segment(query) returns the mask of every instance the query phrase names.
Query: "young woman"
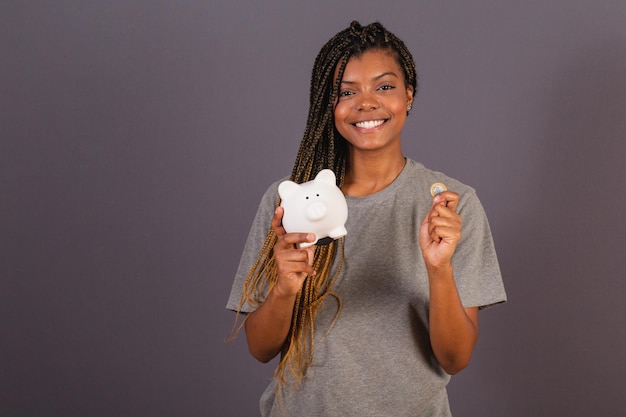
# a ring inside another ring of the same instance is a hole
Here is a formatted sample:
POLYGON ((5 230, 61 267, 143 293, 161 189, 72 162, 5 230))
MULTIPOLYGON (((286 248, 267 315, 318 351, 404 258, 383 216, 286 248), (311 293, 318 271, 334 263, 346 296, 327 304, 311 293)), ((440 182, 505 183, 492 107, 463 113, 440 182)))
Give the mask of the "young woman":
POLYGON ((275 377, 260 400, 262 416, 451 416, 446 390, 449 377, 467 367, 478 337, 478 310, 507 300, 486 215, 473 189, 439 172, 432 171, 402 154, 401 133, 417 90, 417 78, 412 57, 402 41, 378 23, 362 27, 357 21, 337 34, 320 51, 313 69, 308 122, 290 180, 300 183, 311 180, 323 168, 332 168, 348 203, 347 236, 328 244, 299 249, 298 243, 314 241, 310 233, 286 233, 281 224, 282 214, 277 191, 278 181, 269 187, 260 204, 243 253, 227 307, 245 314, 244 326, 250 353, 264 363, 280 355, 275 377), (432 197, 430 188, 439 182, 448 189, 432 197))

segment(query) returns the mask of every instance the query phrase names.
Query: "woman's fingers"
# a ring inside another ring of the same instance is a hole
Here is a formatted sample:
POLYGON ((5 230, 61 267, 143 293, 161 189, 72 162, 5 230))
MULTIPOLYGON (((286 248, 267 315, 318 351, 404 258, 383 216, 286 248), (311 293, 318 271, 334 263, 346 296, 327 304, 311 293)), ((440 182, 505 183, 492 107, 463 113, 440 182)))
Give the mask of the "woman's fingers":
POLYGON ((282 293, 291 295, 295 294, 299 291, 306 276, 315 274, 313 264, 315 247, 313 246, 303 249, 299 247, 299 243, 310 243, 315 242, 316 236, 311 233, 287 233, 282 226, 282 219, 284 212, 283 207, 278 207, 276 210, 272 219, 271 226, 277 237, 277 241, 273 249, 278 275, 277 287, 282 293))
POLYGON ((455 211, 458 206, 459 198, 458 194, 450 191, 446 191, 434 196, 431 209, 425 217, 421 227, 420 236, 420 244, 425 261, 431 265, 443 265, 449 262, 461 237, 462 220, 460 215, 455 211))

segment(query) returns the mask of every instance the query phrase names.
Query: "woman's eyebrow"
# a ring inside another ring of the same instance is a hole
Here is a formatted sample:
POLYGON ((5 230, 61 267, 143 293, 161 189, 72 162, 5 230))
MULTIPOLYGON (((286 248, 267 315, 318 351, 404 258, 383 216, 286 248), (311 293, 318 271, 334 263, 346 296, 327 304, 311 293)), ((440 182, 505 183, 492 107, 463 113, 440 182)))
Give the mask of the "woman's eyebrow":
MULTIPOLYGON (((372 78, 373 81, 379 80, 379 79, 389 75, 390 76, 392 76, 396 78, 399 78, 398 74, 397 74, 394 72, 384 72, 372 78)), ((355 84, 358 82, 354 81, 346 80, 342 79, 341 82, 341 84, 355 84)))
POLYGON ((373 78, 375 80, 377 80, 384 77, 388 75, 398 78, 398 74, 394 73, 396 72, 386 72, 379 75, 373 78))

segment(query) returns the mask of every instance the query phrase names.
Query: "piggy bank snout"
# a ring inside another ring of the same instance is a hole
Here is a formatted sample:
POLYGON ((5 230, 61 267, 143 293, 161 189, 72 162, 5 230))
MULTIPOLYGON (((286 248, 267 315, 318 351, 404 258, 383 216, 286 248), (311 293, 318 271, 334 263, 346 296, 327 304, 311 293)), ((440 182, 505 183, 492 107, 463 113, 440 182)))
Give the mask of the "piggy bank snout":
POLYGON ((321 201, 316 201, 307 205, 305 212, 306 212, 306 216, 309 220, 314 221, 319 220, 325 217, 327 212, 327 208, 325 203, 321 201))

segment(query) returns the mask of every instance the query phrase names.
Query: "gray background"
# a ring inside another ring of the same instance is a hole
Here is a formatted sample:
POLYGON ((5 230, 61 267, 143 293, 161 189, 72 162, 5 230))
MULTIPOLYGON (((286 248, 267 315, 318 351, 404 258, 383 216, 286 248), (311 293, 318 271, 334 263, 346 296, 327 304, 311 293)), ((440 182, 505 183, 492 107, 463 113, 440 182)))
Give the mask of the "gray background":
POLYGON ((20 1, 0 1, 0 408, 2 416, 253 416, 273 366, 257 364, 246 351, 244 336, 225 345, 235 315, 223 309, 242 247, 258 202, 267 185, 290 172, 306 118, 310 69, 321 45, 355 18, 367 23, 377 19, 404 39, 416 58, 422 85, 403 137, 406 155, 475 186, 489 214, 510 302, 481 314, 481 336, 471 366, 453 379, 450 388, 453 411, 462 416, 623 416, 626 379, 625 237, 626 233, 626 2, 621 0, 477 1, 268 1, 20 1))

